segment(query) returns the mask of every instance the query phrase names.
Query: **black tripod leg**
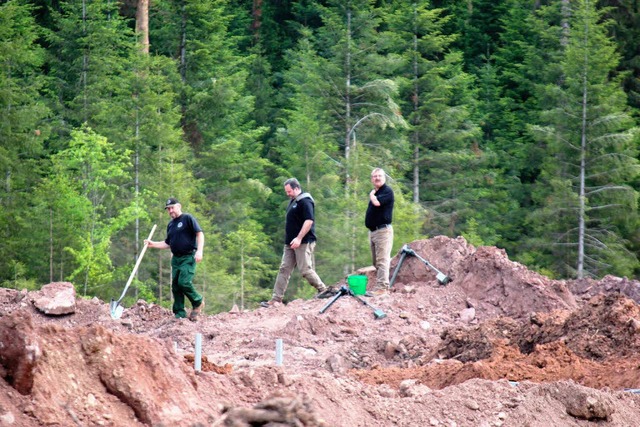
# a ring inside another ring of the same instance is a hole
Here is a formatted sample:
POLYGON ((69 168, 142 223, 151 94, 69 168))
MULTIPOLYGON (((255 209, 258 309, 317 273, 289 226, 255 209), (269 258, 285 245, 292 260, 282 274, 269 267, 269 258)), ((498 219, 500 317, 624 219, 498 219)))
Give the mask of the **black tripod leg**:
POLYGON ((374 311, 374 315, 375 319, 381 319, 386 317, 386 315, 381 309, 377 309, 370 304, 368 302, 353 294, 350 295, 354 297, 354 298, 364 305, 370 308, 374 311))
POLYGON ((393 287, 395 281, 398 273, 402 265, 407 254, 407 253, 403 251, 400 259, 395 269, 391 279, 389 287, 393 287))
POLYGON ((341 289, 319 312, 321 314, 323 313, 330 308, 330 307, 334 302, 345 294, 341 289))
POLYGON ((417 257, 429 268, 433 270, 437 274, 436 278, 440 284, 444 285, 452 281, 452 279, 448 276, 439 270, 434 266, 427 260, 416 254, 416 258, 417 257))

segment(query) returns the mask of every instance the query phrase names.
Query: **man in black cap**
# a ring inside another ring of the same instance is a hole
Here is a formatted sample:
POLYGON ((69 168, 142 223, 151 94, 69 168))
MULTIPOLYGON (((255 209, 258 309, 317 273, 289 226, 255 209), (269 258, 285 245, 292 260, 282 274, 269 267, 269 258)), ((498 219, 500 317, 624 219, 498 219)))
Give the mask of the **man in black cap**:
POLYGON ((171 265, 172 269, 172 291, 174 299, 173 312, 176 318, 187 318, 185 307, 185 297, 189 299, 193 308, 189 316, 190 321, 196 321, 204 306, 203 296, 198 293, 192 283, 196 270, 196 264, 203 259, 204 235, 197 221, 192 215, 182 212, 181 205, 176 198, 169 198, 165 204, 165 208, 172 219, 167 226, 167 235, 165 241, 157 241, 145 240, 149 247, 154 247, 160 249, 171 249, 172 255, 171 265))

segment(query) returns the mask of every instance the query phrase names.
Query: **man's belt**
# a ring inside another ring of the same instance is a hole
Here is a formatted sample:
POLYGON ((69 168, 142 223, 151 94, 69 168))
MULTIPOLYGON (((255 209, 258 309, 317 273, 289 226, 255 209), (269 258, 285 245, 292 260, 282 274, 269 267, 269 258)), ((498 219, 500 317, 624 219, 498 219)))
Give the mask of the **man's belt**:
POLYGON ((372 231, 374 231, 391 227, 391 224, 384 224, 376 226, 375 226, 372 231))
POLYGON ((181 253, 174 253, 172 254, 176 257, 181 257, 185 256, 192 255, 196 252, 194 251, 189 251, 191 252, 181 253))

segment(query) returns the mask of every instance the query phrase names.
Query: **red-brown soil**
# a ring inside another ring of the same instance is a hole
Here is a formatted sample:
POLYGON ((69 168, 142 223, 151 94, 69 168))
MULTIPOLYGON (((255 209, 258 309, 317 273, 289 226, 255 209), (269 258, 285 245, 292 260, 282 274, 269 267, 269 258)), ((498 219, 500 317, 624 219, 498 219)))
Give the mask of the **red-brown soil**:
MULTIPOLYGON (((553 281, 509 260, 504 251, 491 247, 474 248, 463 239, 436 238, 412 242, 410 247, 453 279, 451 283, 440 285, 434 272, 414 256, 406 256, 390 294, 364 298, 372 307, 366 306, 347 294, 337 299, 322 315, 319 311, 331 300, 295 300, 285 306, 202 316, 198 323, 173 318, 168 310, 142 301, 125 309, 122 319, 112 320, 108 302, 78 299, 72 313, 64 315, 45 314, 34 303, 41 293, 0 289, 0 426, 448 426, 631 426, 640 424, 640 305, 640 281, 608 276, 598 281, 553 281), (202 371, 194 371, 195 334, 202 334, 202 371), (275 348, 277 339, 283 340, 283 364, 276 365, 275 348), (387 317, 376 319, 373 310, 381 310, 387 317)), ((400 259, 399 255, 392 261, 392 273, 400 259)), ((371 275, 370 268, 359 272, 371 275)))

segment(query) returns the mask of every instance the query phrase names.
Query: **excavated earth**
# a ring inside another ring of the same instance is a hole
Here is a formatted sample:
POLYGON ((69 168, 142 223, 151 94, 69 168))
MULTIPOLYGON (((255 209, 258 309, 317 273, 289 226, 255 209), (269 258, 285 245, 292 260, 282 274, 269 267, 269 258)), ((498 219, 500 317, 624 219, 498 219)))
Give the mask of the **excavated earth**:
MULTIPOLYGON (((509 260, 505 252, 494 247, 473 247, 462 238, 439 237, 412 242, 409 247, 453 280, 444 285, 420 258, 401 250, 392 260, 391 271, 403 260, 390 294, 357 299, 346 293, 332 300, 295 300, 281 307, 204 315, 198 323, 175 318, 164 308, 141 301, 125 309, 121 319, 113 320, 108 302, 77 298, 70 283, 52 283, 35 292, 0 288, 0 426, 456 426, 639 426, 640 420, 640 281, 608 276, 600 280, 553 281, 509 260), (194 349, 201 342, 201 354, 194 349)), ((362 268, 358 274, 367 274, 372 283, 372 268, 362 268)))

